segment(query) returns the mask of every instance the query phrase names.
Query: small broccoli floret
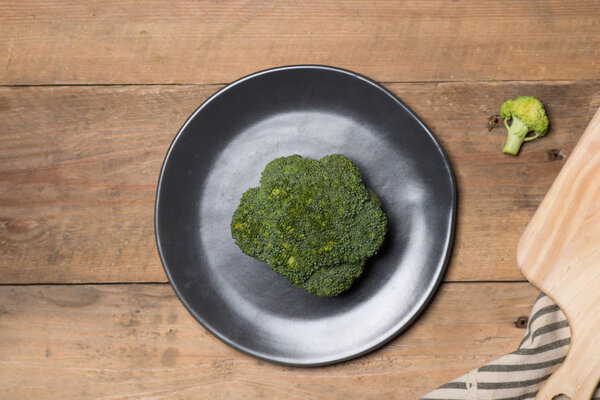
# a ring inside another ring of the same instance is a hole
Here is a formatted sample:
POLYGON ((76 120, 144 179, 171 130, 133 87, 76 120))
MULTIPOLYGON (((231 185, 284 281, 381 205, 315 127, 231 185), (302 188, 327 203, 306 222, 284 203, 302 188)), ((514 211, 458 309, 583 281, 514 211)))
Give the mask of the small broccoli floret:
POLYGON ((383 242, 387 229, 387 219, 381 208, 381 204, 375 193, 365 187, 359 171, 349 159, 342 155, 335 154, 324 157, 320 160, 305 159, 298 155, 278 158, 268 163, 261 175, 260 187, 249 189, 243 196, 231 222, 232 237, 243 252, 268 264, 271 269, 281 274, 291 283, 319 296, 334 296, 348 289, 361 274, 366 260, 377 252, 383 242))
POLYGON ((507 141, 503 149, 504 153, 513 155, 517 155, 523 142, 533 140, 539 137, 545 136, 548 131, 549 123, 544 106, 541 101, 534 97, 530 96, 521 96, 513 100, 508 100, 502 104, 500 113, 508 132, 507 141), (509 119, 512 120, 510 127, 507 122, 509 119), (531 132, 535 133, 531 137, 527 134, 531 132))

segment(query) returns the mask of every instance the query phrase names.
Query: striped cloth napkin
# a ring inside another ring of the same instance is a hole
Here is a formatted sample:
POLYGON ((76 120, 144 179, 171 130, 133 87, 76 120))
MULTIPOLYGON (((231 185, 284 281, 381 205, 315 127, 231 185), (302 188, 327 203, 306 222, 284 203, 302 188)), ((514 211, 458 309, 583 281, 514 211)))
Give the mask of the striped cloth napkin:
MULTIPOLYGON (((547 295, 541 294, 536 301, 532 310, 525 335, 518 348, 515 352, 505 355, 446 384, 426 395, 422 400, 511 400, 534 399, 539 389, 564 360, 569 348, 570 338, 570 329, 565 316, 556 304, 547 295)), ((600 385, 593 396, 593 400, 600 400, 600 385)), ((564 395, 556 399, 567 399, 564 395)))

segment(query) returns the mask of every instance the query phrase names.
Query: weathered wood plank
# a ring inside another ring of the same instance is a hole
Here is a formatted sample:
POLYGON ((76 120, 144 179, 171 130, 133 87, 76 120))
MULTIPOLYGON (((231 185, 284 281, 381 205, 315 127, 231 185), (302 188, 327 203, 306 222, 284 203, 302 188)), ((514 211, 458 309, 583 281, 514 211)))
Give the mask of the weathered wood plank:
POLYGON ((600 2, 592 0, 529 2, 510 0, 499 2, 471 0, 457 1, 434 0, 365 2, 361 0, 252 2, 240 0, 224 2, 183 0, 164 2, 129 0, 116 2, 105 0, 90 2, 75 0, 58 2, 45 0, 13 0, 0 2, 0 84, 113 83, 224 83, 254 71, 274 66, 302 63, 328 64, 352 69, 381 81, 431 81, 490 80, 598 79, 600 72, 600 2))
MULTIPOLYGON (((153 209, 156 181, 164 155, 173 136, 190 113, 220 86, 143 86, 101 87, 76 87, 0 88, 0 198, 0 283, 107 282, 162 282, 166 280, 156 253, 153 232, 153 209)), ((483 83, 393 84, 388 86, 414 109, 441 140, 451 159, 457 176, 459 192, 459 216, 455 249, 446 280, 523 280, 514 263, 517 240, 564 161, 548 161, 548 151, 561 148, 567 156, 600 103, 600 80, 563 83, 483 83), (502 100, 520 94, 538 95, 548 106, 552 128, 546 138, 526 144, 520 156, 515 158, 500 153, 505 133, 503 128, 489 132, 486 127, 488 116, 497 113, 502 100)))
POLYGON ((175 132, 197 105, 215 91, 214 87, 178 88, 172 87, 64 88, 0 88, 2 123, 0 138, 0 230, 2 282, 137 281, 166 281, 156 253, 153 232, 153 202, 156 183, 163 157, 175 132))
POLYGON ((281 399, 349 399, 414 398, 477 366, 515 349, 524 331, 515 327, 514 322, 520 315, 527 315, 537 294, 536 289, 526 283, 455 283, 442 285, 440 292, 426 312, 411 328, 383 348, 356 360, 329 367, 301 369, 274 365, 242 354, 222 343, 193 320, 167 285, 0 286, 0 388, 2 395, 12 399, 47 398, 110 398, 281 399))
POLYGON ((411 90, 412 85, 391 85, 392 90, 408 104, 440 138, 453 164, 459 189, 459 216, 453 256, 446 280, 500 280, 523 279, 515 267, 516 251, 518 239, 564 163, 564 159, 552 155, 555 149, 568 156, 600 104, 600 81, 571 83, 530 83, 524 82, 485 84, 464 84, 442 83, 429 90, 428 85, 420 86, 424 90, 416 93, 411 90), (502 126, 489 133, 486 127, 487 117, 498 113, 503 100, 525 94, 536 96, 546 104, 551 125, 550 132, 545 138, 525 144, 517 158, 500 153, 507 133, 502 126))

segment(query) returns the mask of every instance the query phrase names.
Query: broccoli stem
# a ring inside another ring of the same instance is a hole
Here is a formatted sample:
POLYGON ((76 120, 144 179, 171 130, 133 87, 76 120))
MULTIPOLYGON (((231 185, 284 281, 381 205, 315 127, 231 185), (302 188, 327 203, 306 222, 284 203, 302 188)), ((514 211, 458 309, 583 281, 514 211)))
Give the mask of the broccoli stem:
POLYGON ((521 147, 524 140, 519 137, 515 135, 509 135, 507 139, 507 141, 503 148, 503 152, 507 154, 513 155, 517 155, 521 147))
POLYGON ((506 143, 503 148, 503 152, 507 154, 513 155, 517 155, 525 139, 529 129, 520 119, 513 116, 510 127, 505 119, 504 123, 508 133, 506 143))

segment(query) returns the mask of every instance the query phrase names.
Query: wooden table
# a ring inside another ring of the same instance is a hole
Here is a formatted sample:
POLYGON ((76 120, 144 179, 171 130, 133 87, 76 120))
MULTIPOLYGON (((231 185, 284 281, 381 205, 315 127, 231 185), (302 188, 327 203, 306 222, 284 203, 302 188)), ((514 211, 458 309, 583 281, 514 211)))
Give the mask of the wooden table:
POLYGON ((522 278, 514 262, 517 239, 600 103, 600 2, 593 0, 532 2, 517 0, 498 2, 472 0, 370 1, 188 1, 154 2, 149 0, 95 1, 6 0, 0 6, 0 398, 33 398, 356 399, 415 398, 476 366, 516 348, 523 331, 514 321, 527 314, 538 292, 522 278), (158 172, 171 139, 189 114, 210 95, 237 77, 268 67, 301 63, 327 64, 347 68, 378 80, 404 100, 436 134, 451 157, 459 187, 459 215, 453 256, 440 291, 423 316, 410 329, 383 348, 359 359, 328 367, 304 369, 277 366, 248 357, 223 344, 196 323, 176 298, 159 263, 153 235, 153 205, 158 172), (487 131, 488 120, 507 98, 525 94, 537 96, 546 103, 552 124, 549 137, 526 144, 518 158, 503 155, 504 128, 487 131))

